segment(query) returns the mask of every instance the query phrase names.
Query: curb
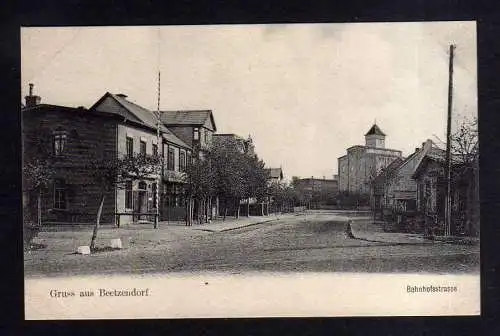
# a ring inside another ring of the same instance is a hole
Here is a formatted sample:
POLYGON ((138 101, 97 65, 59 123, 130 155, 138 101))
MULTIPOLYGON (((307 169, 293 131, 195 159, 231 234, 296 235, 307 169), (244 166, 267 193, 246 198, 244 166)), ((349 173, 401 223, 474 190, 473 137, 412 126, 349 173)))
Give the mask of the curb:
POLYGON ((271 219, 263 221, 252 223, 247 224, 245 225, 228 228, 220 230, 213 230, 206 228, 195 228, 195 230, 200 230, 210 232, 224 232, 238 229, 252 226, 269 222, 279 220, 279 218, 274 218, 276 219, 271 219))

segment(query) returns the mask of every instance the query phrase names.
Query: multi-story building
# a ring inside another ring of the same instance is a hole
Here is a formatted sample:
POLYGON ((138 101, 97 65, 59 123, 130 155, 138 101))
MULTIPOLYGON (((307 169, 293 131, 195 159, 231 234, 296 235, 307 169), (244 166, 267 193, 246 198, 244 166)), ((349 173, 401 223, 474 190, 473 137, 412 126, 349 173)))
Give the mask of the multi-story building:
MULTIPOLYGON (((144 180, 127 183, 124 187, 106 191, 102 217, 102 223, 115 223, 117 213, 125 214, 155 212, 158 181, 162 181, 159 192, 160 196, 159 204, 166 204, 161 200, 179 196, 168 192, 168 187, 174 185, 182 185, 181 173, 191 153, 191 148, 165 127, 160 124, 160 138, 158 143, 156 119, 154 113, 127 100, 125 95, 107 93, 89 109, 81 107, 77 108, 46 104, 40 104, 40 97, 34 96, 30 89, 30 95, 26 97, 26 107, 22 109, 23 127, 23 158, 25 163, 38 158, 50 160, 54 175, 47 190, 42 195, 42 222, 72 222, 89 223, 95 220, 101 192, 86 164, 94 157, 113 160, 119 157, 133 156, 135 152, 163 156, 163 179, 153 176, 144 180)), ((165 218, 170 212, 161 207, 159 216, 165 218)), ((134 219, 132 215, 125 215, 121 223, 134 219)))
MULTIPOLYGON (((117 128, 117 149, 118 155, 131 155, 138 152, 143 152, 147 154, 160 154, 163 162, 162 181, 159 192, 160 196, 160 220, 174 219, 179 220, 183 219, 185 215, 184 197, 183 188, 184 184, 183 173, 191 161, 192 153, 191 146, 187 144, 160 122, 155 112, 151 111, 128 100, 126 95, 107 93, 89 109, 97 111, 117 114, 124 117, 126 122, 117 128), (159 126, 161 146, 158 146, 157 134, 159 126)), ((152 191, 152 196, 148 198, 155 209, 156 199, 156 182, 150 184, 137 182, 137 185, 129 186, 128 190, 117 190, 117 212, 121 213, 130 211, 143 212, 153 208, 146 206, 144 198, 146 194, 144 190, 152 191), (133 199, 127 198, 127 194, 133 195, 133 199), (140 190, 134 194, 133 190, 140 190)))
POLYGON ((161 111, 161 117, 162 123, 180 139, 194 150, 192 152, 200 158, 205 157, 206 153, 210 151, 214 134, 217 130, 213 114, 211 110, 185 110, 181 111, 161 111))
POLYGON ((370 190, 370 183, 382 169, 390 164, 394 159, 402 157, 402 151, 385 148, 385 138, 386 136, 375 123, 365 135, 365 145, 356 145, 347 149, 347 154, 338 159, 338 165, 339 191, 355 192, 356 193, 369 194, 370 190))

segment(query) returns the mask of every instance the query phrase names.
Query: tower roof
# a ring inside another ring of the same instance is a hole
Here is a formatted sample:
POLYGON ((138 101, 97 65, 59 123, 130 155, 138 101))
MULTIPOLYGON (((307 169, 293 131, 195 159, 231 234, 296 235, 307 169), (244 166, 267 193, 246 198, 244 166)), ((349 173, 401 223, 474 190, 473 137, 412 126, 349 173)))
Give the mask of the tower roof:
POLYGON ((373 125, 370 129, 365 135, 365 136, 372 135, 377 135, 386 136, 381 130, 378 126, 377 124, 373 124, 373 125))

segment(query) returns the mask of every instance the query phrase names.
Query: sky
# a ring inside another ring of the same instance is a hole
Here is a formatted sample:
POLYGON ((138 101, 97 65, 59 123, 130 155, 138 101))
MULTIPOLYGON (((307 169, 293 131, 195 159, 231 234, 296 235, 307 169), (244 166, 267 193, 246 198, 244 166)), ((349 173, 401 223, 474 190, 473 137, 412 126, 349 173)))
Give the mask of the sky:
POLYGON ((295 24, 184 26, 80 27, 21 28, 21 90, 23 98, 28 92, 28 83, 34 83, 34 94, 42 96, 42 103, 89 107, 107 92, 127 94, 129 100, 152 110, 157 108, 158 72, 161 71, 160 110, 209 109, 213 111, 218 133, 235 133, 244 137, 251 135, 258 155, 270 167, 281 167, 289 180, 292 176, 330 178, 337 173, 337 158, 345 154, 347 147, 364 144, 364 135, 375 121, 386 135, 386 147, 401 150, 404 156, 409 155, 428 138, 440 145, 446 138, 449 44, 456 44, 453 73, 453 130, 462 119, 477 117, 477 54, 475 21, 456 22, 295 24))

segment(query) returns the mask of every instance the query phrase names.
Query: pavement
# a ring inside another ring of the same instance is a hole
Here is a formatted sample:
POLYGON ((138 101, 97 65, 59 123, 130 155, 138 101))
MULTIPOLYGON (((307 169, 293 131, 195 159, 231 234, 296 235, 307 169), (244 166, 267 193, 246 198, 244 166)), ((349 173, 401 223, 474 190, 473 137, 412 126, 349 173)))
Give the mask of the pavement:
POLYGON ((142 274, 146 272, 175 272, 224 271, 239 272, 247 270, 298 271, 429 272, 477 271, 479 263, 479 246, 461 246, 438 241, 424 242, 421 235, 386 233, 366 216, 351 218, 354 239, 345 236, 345 217, 338 214, 309 212, 301 215, 290 214, 256 217, 229 218, 199 225, 186 226, 181 222, 160 223, 159 228, 155 230, 150 223, 118 228, 102 227, 98 232, 97 246, 101 251, 87 256, 75 255, 76 247, 89 244, 92 233, 92 228, 73 230, 49 230, 40 232, 33 242, 36 246, 24 253, 25 275, 31 276, 127 273, 142 274), (123 250, 109 250, 110 239, 122 239, 123 250))
POLYGON ((224 221, 220 219, 213 221, 209 223, 201 224, 195 224, 189 227, 195 230, 199 230, 211 232, 223 232, 246 227, 278 220, 282 219, 291 218, 298 215, 296 214, 272 214, 268 216, 259 216, 241 217, 238 219, 231 218, 231 219, 228 218, 224 221))

